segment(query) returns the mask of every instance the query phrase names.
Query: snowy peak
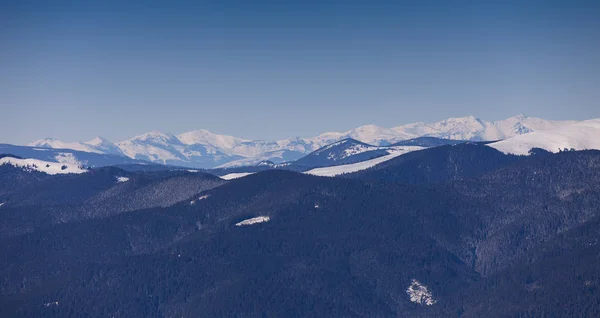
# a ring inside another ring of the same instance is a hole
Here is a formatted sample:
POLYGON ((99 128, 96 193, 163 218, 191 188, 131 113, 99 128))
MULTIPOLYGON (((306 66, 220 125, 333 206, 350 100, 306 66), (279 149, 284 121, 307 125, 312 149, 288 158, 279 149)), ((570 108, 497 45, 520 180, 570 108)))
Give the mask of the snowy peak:
POLYGON ((480 119, 473 116, 466 116, 468 117, 452 118, 447 119, 436 123, 432 125, 433 128, 450 134, 459 133, 466 131, 474 132, 483 130, 487 124, 480 119))
POLYGON ((413 138, 424 136, 443 138, 447 139, 470 140, 479 140, 479 135, 481 131, 485 130, 487 123, 473 116, 466 116, 468 117, 450 118, 431 124, 420 123, 401 126, 393 128, 394 132, 415 136, 413 138))
POLYGON ((151 142, 151 143, 167 145, 173 142, 178 142, 177 138, 171 134, 159 132, 160 131, 153 131, 140 135, 136 136, 126 141, 117 144, 121 144, 127 142, 151 142))
POLYGON ((83 143, 92 147, 97 150, 101 153, 119 155, 123 155, 120 149, 113 143, 106 139, 102 137, 99 136, 89 141, 83 143))
POLYGON ((97 149, 94 147, 84 143, 76 142, 65 142, 58 140, 54 138, 47 138, 38 140, 28 144, 28 146, 44 148, 67 149, 96 153, 102 153, 102 151, 97 149))
POLYGON ((111 142, 104 138, 99 136, 98 136, 93 139, 89 141, 88 141, 84 143, 93 146, 112 145, 112 142, 111 142))
POLYGON ((352 138, 365 143, 376 145, 380 145, 384 141, 390 143, 399 140, 403 139, 407 136, 402 135, 391 129, 384 128, 373 125, 364 125, 366 126, 361 126, 350 131, 345 134, 345 138, 352 138))
POLYGON ((207 130, 202 129, 183 133, 177 136, 181 143, 187 145, 198 144, 209 145, 215 147, 226 149, 230 149, 248 140, 241 139, 226 135, 221 135, 212 133, 207 130))
POLYGON ((429 124, 423 123, 417 123, 400 126, 393 128, 394 132, 410 135, 415 135, 415 137, 434 137, 448 139, 480 141, 491 141, 505 139, 535 131, 556 129, 560 127, 574 123, 574 121, 552 121, 530 117, 521 114, 502 120, 490 122, 471 116, 455 118, 451 118, 434 123, 429 124))

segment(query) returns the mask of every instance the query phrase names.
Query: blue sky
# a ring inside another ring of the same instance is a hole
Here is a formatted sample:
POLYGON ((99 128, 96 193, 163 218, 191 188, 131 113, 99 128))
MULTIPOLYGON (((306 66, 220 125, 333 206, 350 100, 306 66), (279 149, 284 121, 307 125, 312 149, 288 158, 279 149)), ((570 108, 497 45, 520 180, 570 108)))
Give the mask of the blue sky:
POLYGON ((600 117, 600 5, 595 1, 496 1, 398 1, 58 1, 18 1, 0 4, 0 100, 2 111, 0 142, 25 143, 44 137, 85 141, 99 135, 118 141, 152 130, 176 133, 202 128, 249 139, 269 139, 313 135, 327 131, 344 131, 366 123, 389 127, 417 121, 436 121, 444 118, 472 115, 491 121, 521 114, 552 119, 583 119, 600 117))

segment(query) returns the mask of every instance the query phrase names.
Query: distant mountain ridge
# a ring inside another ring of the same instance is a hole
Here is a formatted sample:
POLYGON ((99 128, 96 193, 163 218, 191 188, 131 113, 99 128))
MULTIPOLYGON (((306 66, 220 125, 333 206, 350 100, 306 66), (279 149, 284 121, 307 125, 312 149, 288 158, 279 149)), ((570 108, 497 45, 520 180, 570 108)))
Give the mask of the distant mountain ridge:
POLYGON ((266 140, 249 140, 226 135, 215 134, 203 129, 187 132, 177 135, 155 131, 143 134, 121 142, 113 143, 101 137, 85 142, 65 142, 50 138, 34 141, 28 145, 33 147, 70 149, 101 154, 123 155, 130 158, 158 163, 200 168, 231 167, 255 164, 262 161, 270 161, 278 163, 296 160, 318 149, 338 141, 351 138, 364 143, 376 146, 384 146, 419 137, 432 137, 446 139, 478 141, 492 141, 505 139, 531 132, 558 129, 578 122, 574 121, 554 121, 520 115, 497 121, 487 121, 471 116, 456 118, 451 118, 434 123, 415 123, 389 128, 384 128, 373 125, 366 125, 344 132, 330 132, 309 138, 298 137, 272 141, 266 140))

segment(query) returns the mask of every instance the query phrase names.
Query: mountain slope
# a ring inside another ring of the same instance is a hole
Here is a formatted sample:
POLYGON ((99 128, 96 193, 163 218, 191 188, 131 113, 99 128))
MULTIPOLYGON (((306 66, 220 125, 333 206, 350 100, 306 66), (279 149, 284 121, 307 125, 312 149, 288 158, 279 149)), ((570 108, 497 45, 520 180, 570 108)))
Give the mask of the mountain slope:
POLYGON ((379 164, 369 169, 346 175, 346 177, 369 181, 396 182, 400 183, 415 184, 437 183, 474 177, 516 162, 520 159, 515 156, 505 154, 484 145, 471 143, 440 146, 405 154, 379 164))
POLYGON ((406 147, 398 147, 390 148, 386 151, 388 154, 370 159, 353 163, 339 165, 327 166, 319 168, 316 168, 303 172, 307 174, 319 176, 327 176, 329 177, 347 174, 368 169, 397 157, 415 151, 422 150, 422 147, 410 146, 406 147))
POLYGON ((383 147, 378 147, 363 143, 354 139, 347 138, 318 149, 311 153, 293 162, 288 168, 295 170, 301 171, 313 168, 347 164, 359 162, 387 155, 389 154, 388 150, 383 147))

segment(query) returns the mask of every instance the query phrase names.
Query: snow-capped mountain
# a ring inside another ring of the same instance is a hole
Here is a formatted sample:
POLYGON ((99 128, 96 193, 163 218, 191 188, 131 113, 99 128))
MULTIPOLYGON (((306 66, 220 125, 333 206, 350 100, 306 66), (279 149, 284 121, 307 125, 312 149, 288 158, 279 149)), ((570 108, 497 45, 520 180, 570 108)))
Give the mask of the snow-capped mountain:
POLYGON ((351 138, 369 144, 376 145, 389 144, 398 141, 413 138, 415 135, 407 134, 402 132, 398 132, 394 130, 380 127, 373 125, 365 125, 354 129, 348 132, 343 135, 344 138, 351 138))
POLYGON ((257 163, 266 160, 277 162, 294 160, 330 144, 349 138, 375 146, 384 146, 419 137, 433 137, 447 139, 485 141, 499 140, 538 131, 553 130, 576 123, 575 121, 553 121, 519 115, 504 120, 494 121, 487 121, 471 116, 459 118, 451 118, 434 123, 413 123, 388 129, 372 125, 366 125, 344 132, 330 132, 308 138, 297 137, 279 140, 250 140, 217 134, 201 129, 176 135, 155 131, 140 135, 114 144, 103 138, 99 137, 87 142, 64 142, 54 139, 45 139, 32 142, 31 146, 47 148, 61 148, 105 154, 117 154, 132 158, 166 164, 186 166, 197 168, 230 167, 257 163))
MULTIPOLYGON (((177 136, 155 131, 149 133, 143 134, 117 144, 122 153, 131 158, 155 162, 159 162, 165 164, 180 165, 198 168, 212 167, 235 160, 241 159, 243 157, 229 153, 220 148, 206 144, 186 144, 180 140, 177 136)), ((186 139, 186 142, 191 142, 191 139, 186 139)))
POLYGON ((540 148, 552 152, 557 152, 565 150, 571 150, 600 149, 600 119, 588 120, 560 127, 556 129, 543 131, 538 131, 516 136, 497 142, 489 144, 489 146, 505 153, 521 155, 525 155, 529 154, 532 148, 540 148))
POLYGON ((104 154, 123 155, 119 147, 114 144, 106 139, 102 137, 98 137, 86 142, 65 142, 58 140, 54 138, 47 138, 35 141, 27 145, 29 146, 34 147, 60 149, 68 149, 93 153, 104 154))
POLYGON ((230 136, 215 134, 203 129, 183 133, 177 136, 180 142, 186 145, 192 145, 199 144, 208 145, 217 148, 227 149, 231 149, 245 142, 250 141, 230 136))
POLYGON ((459 118, 451 118, 431 124, 419 123, 415 123, 392 128, 395 132, 416 137, 422 136, 435 137, 447 139, 479 141, 487 141, 500 140, 535 131, 556 129, 571 124, 575 123, 575 121, 554 121, 537 118, 529 117, 522 115, 518 115, 507 119, 496 121, 485 121, 475 117, 470 116, 459 118))
POLYGON ((65 142, 52 138, 44 138, 46 139, 37 140, 28 144, 27 146, 44 148, 63 149, 70 149, 80 151, 96 153, 103 153, 103 151, 95 148, 94 146, 87 144, 83 142, 65 142))
POLYGON ((106 139, 102 137, 97 137, 93 139, 84 143, 85 145, 90 146, 102 153, 107 154, 119 155, 123 155, 122 151, 121 150, 118 146, 106 139))

